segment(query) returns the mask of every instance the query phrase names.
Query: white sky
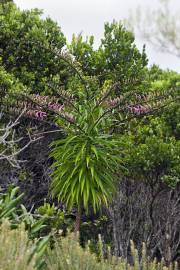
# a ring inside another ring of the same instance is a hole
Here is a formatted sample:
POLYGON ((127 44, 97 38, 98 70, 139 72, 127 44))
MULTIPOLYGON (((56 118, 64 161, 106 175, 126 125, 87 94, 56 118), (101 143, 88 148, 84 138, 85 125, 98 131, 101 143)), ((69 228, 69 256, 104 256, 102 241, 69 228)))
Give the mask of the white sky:
MULTIPOLYGON (((157 6, 159 0, 150 0, 152 1, 144 0, 15 0, 15 3, 22 9, 38 8, 43 9, 46 16, 49 16, 56 21, 57 21, 66 37, 69 42, 73 33, 79 34, 77 33, 83 32, 84 36, 90 35, 94 35, 96 44, 98 43, 103 34, 104 22, 110 22, 114 19, 118 21, 122 20, 128 17, 130 10, 132 11, 136 9, 138 6, 151 7, 153 8, 157 6)), ((180 71, 180 57, 179 59, 171 55, 161 53, 156 51, 148 44, 146 44, 147 52, 151 64, 155 63, 159 65, 164 68, 170 68, 175 70, 180 71)), ((171 0, 172 3, 175 10, 180 9, 180 0, 171 0)), ((137 45, 141 50, 142 41, 137 38, 137 45)))

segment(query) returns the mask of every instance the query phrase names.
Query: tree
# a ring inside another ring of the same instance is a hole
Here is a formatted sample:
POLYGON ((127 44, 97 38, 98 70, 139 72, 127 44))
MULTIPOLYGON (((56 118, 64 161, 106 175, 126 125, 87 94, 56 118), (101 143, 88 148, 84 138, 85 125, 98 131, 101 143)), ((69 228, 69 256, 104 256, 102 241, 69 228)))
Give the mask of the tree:
POLYGON ((12 2, 5 5, 0 4, 0 53, 1 57, 0 62, 7 72, 10 73, 23 84, 27 87, 30 92, 35 93, 46 93, 50 94, 52 90, 51 85, 58 84, 58 85, 64 81, 67 75, 64 65, 57 60, 53 52, 49 48, 54 48, 61 50, 65 44, 65 38, 59 26, 49 18, 43 19, 40 18, 41 12, 36 9, 29 11, 20 11, 12 2))
POLYGON ((0 0, 0 4, 6 4, 10 2, 13 2, 13 0, 0 0))
MULTIPOLYGON (((2 54, 0 73, 1 80, 0 84, 3 101, 1 105, 4 110, 4 96, 9 100, 13 99, 14 103, 7 108, 10 112, 20 113, 26 105, 26 116, 42 121, 49 121, 59 126, 62 131, 59 139, 52 144, 52 150, 51 159, 54 163, 53 167, 51 191, 53 196, 66 204, 68 209, 77 208, 75 231, 79 230, 82 211, 92 208, 95 212, 103 205, 108 205, 116 192, 117 176, 121 179, 125 176, 135 177, 140 175, 142 180, 147 180, 146 176, 153 175, 159 165, 169 164, 162 173, 162 180, 170 185, 178 183, 178 145, 172 137, 179 138, 178 105, 178 74, 165 72, 154 66, 148 71, 145 51, 139 52, 134 43, 134 36, 120 24, 115 22, 105 25, 105 34, 100 46, 96 51, 93 47, 93 37, 83 41, 82 37, 74 38, 67 50, 62 54, 64 38, 58 27, 48 20, 40 20, 38 11, 29 11, 21 12, 13 4, 2 7, 3 15, 0 19, 4 27, 0 33, 0 46, 2 54), (155 128, 159 127, 167 130, 163 134, 155 128), (162 113, 162 108, 168 108, 169 113, 162 113), (150 139, 152 132, 154 137, 150 139), (167 136, 171 137, 168 142, 167 136), (155 120, 151 119, 151 114, 155 120)), ((36 166, 39 161, 34 166, 36 171, 40 174, 36 166)), ((40 182, 40 189, 43 189, 40 182)))
MULTIPOLYGON (((114 23, 111 25, 106 24, 106 34, 101 49, 102 59, 105 63, 102 67, 102 74, 97 70, 94 74, 87 70, 84 63, 86 58, 82 53, 81 49, 74 57, 70 48, 70 54, 64 54, 55 48, 49 47, 48 49, 49 53, 55 55, 56 61, 66 63, 70 74, 65 89, 59 86, 52 91, 56 93, 56 97, 50 96, 28 95, 24 97, 28 103, 28 110, 31 110, 31 116, 36 116, 41 120, 48 117, 49 111, 52 120, 64 130, 64 140, 59 140, 53 144, 52 157, 55 159, 52 185, 52 192, 53 196, 66 203, 69 210, 75 205, 78 209, 76 220, 76 230, 79 230, 81 212, 83 207, 87 212, 91 204, 95 212, 112 198, 115 187, 114 172, 123 166, 125 156, 122 150, 124 142, 119 139, 119 135, 128 131, 132 118, 152 113, 155 106, 156 110, 160 109, 163 97, 166 100, 164 105, 171 101, 171 97, 172 93, 165 95, 164 90, 155 93, 147 91, 143 80, 149 78, 145 66, 145 55, 141 55, 137 49, 133 44, 134 39, 132 34, 128 32, 119 24, 114 23), (115 48, 111 50, 111 46, 114 41, 118 49, 116 57, 114 59, 114 52, 115 48), (124 61, 124 57, 130 55, 129 63, 124 61), (80 57, 78 63, 75 59, 80 57), (100 75, 104 76, 103 81, 100 75), (109 62, 104 61, 107 58, 109 62), (107 73, 107 79, 104 78, 107 73)), ((25 103, 18 101, 18 108, 21 109, 25 103)), ((91 45, 88 45, 86 51, 90 50, 91 45)), ((88 59, 89 67, 89 71, 92 67, 88 59)))
POLYGON ((179 248, 180 238, 177 233, 180 225, 179 220, 178 207, 180 172, 179 168, 180 146, 179 140, 180 136, 179 121, 179 112, 180 92, 179 83, 180 77, 177 72, 168 71, 164 71, 156 66, 154 66, 148 70, 147 74, 151 82, 148 88, 148 95, 162 92, 167 88, 171 94, 176 92, 175 99, 164 107, 159 110, 155 110, 153 114, 146 114, 143 118, 139 119, 135 118, 129 122, 128 128, 124 134, 122 132, 120 140, 127 143, 123 150, 126 157, 124 166, 128 169, 122 179, 120 175, 117 190, 119 189, 118 193, 114 198, 112 205, 109 208, 110 218, 112 218, 114 251, 116 255, 127 257, 131 238, 141 249, 141 243, 146 242, 148 253, 151 258, 164 258, 167 264, 179 258, 179 248))
POLYGON ((172 102, 172 97, 168 96, 163 97, 161 92, 159 98, 156 92, 154 97, 152 93, 143 97, 141 90, 139 94, 133 92, 119 96, 114 97, 116 90, 120 83, 111 84, 105 90, 97 80, 84 76, 82 71, 76 67, 76 62, 69 56, 66 60, 76 73, 65 93, 60 92, 60 99, 64 101, 64 105, 60 107, 57 105, 56 113, 57 117, 56 123, 63 128, 65 138, 56 141, 52 144, 53 148, 51 156, 55 159, 53 166, 52 194, 67 205, 67 208, 71 210, 75 205, 78 209, 76 220, 75 231, 79 230, 80 226, 80 215, 83 207, 87 212, 91 204, 95 213, 104 203, 106 205, 111 199, 116 188, 115 176, 117 171, 123 172, 126 156, 126 140, 122 140, 122 131, 115 128, 118 124, 125 131, 127 127, 125 123, 130 122, 134 118, 154 112, 155 106, 157 110, 162 106, 165 106, 168 102, 172 102))
POLYGON ((112 83, 117 81, 121 84, 119 91, 128 91, 133 89, 135 90, 142 86, 142 82, 145 78, 146 67, 148 61, 145 52, 145 46, 141 52, 139 51, 134 43, 135 39, 133 34, 129 31, 120 23, 114 21, 111 23, 105 23, 104 30, 104 36, 98 49, 94 49, 93 44, 94 40, 93 36, 90 37, 83 41, 83 37, 81 35, 77 37, 73 36, 72 42, 69 46, 70 52, 74 55, 77 62, 79 62, 84 74, 91 76, 97 76, 102 85, 108 80, 112 83))
POLYGON ((100 105, 106 97, 97 99, 95 92, 93 95, 93 82, 90 89, 90 83, 82 80, 79 86, 76 83, 76 91, 75 96, 72 97, 73 101, 69 97, 66 101, 70 107, 71 114, 67 113, 61 114, 62 122, 58 118, 57 122, 64 130, 65 134, 65 138, 56 141, 52 144, 53 148, 51 155, 55 160, 53 166, 54 170, 52 175, 53 179, 52 184, 52 194, 60 200, 64 202, 70 211, 75 205, 78 209, 76 217, 75 232, 79 231, 80 227, 81 212, 84 207, 87 213, 91 204, 95 213, 103 204, 107 205, 109 200, 111 199, 115 190, 115 183, 114 174, 116 170, 122 166, 122 161, 120 157, 120 142, 116 136, 110 134, 106 131, 111 123, 111 119, 107 115, 111 112, 103 109, 100 105))

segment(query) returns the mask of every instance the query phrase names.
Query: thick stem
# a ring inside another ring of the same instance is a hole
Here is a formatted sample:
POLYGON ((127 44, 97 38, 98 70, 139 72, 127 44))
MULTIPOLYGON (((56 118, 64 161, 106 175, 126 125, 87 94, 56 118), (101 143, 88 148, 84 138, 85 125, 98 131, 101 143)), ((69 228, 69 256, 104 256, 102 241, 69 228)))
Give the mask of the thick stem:
POLYGON ((74 232, 77 233, 80 231, 81 216, 81 208, 79 208, 76 214, 76 219, 75 223, 74 232))

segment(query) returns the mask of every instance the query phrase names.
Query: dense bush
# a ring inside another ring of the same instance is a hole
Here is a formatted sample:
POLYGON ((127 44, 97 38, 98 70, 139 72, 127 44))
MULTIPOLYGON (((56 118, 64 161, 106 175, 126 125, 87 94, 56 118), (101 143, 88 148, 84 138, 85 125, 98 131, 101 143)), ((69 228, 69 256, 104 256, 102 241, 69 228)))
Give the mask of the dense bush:
POLYGON ((65 44, 65 38, 59 26, 49 18, 44 20, 40 18, 41 13, 39 10, 35 9, 31 11, 20 11, 14 4, 10 3, 6 5, 0 4, 0 56, 1 54, 0 62, 5 68, 7 72, 11 73, 32 92, 41 93, 41 92, 48 93, 52 93, 48 85, 48 84, 59 83, 64 79, 63 65, 56 58, 53 52, 48 49, 56 47, 60 51, 65 44))

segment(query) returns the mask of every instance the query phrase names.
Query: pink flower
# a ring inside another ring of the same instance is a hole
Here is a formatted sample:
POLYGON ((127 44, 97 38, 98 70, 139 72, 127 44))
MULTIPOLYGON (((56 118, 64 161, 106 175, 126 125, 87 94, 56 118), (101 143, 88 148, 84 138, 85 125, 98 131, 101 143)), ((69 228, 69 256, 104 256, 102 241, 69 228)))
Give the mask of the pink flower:
POLYGON ((47 113, 42 111, 36 111, 35 113, 35 117, 40 120, 42 120, 47 117, 47 113))
POLYGON ((144 114, 149 112, 150 111, 150 107, 147 105, 141 106, 143 105, 136 105, 132 106, 129 106, 128 108, 130 112, 136 115, 144 114))

